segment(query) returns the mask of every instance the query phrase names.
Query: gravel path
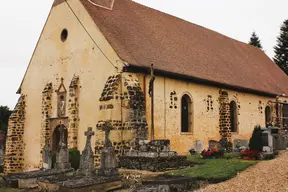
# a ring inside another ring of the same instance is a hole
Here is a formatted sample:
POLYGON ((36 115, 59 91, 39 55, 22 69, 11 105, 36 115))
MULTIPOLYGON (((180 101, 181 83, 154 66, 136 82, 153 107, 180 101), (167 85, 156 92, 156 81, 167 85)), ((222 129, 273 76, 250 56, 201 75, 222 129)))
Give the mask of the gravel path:
POLYGON ((249 168, 243 172, 239 173, 236 177, 222 183, 209 185, 202 189, 196 191, 199 192, 288 192, 288 152, 284 152, 275 159, 268 161, 263 161, 249 168))

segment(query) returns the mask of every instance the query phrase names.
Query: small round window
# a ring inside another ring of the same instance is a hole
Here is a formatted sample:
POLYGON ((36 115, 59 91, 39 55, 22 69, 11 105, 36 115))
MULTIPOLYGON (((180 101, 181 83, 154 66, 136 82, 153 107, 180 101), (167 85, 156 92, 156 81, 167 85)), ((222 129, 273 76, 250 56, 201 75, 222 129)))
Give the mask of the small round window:
POLYGON ((62 42, 66 41, 67 37, 68 37, 68 33, 67 29, 64 29, 61 34, 61 38, 62 42))

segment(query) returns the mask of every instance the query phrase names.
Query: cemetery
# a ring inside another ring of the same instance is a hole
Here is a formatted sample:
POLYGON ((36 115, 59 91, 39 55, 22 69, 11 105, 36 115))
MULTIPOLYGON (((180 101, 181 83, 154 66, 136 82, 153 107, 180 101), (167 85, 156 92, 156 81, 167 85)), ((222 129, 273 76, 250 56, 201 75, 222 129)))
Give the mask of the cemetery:
POLYGON ((69 151, 64 141, 64 128, 60 130, 60 135, 59 148, 56 155, 56 161, 52 162, 52 156, 47 141, 43 149, 43 167, 38 171, 34 171, 25 173, 4 175, 3 180, 7 191, 13 191, 19 189, 27 191, 61 191, 65 192, 76 191, 137 191, 143 192, 170 191, 192 191, 199 188, 202 183, 218 183, 232 178, 240 172, 262 160, 274 158, 280 151, 286 149, 285 137, 279 133, 279 129, 273 128, 262 128, 258 126, 255 127, 250 141, 236 139, 233 143, 223 138, 219 141, 209 140, 209 146, 206 150, 202 141, 196 141, 190 151, 190 155, 186 156, 177 155, 178 153, 170 150, 170 140, 145 140, 139 141, 134 149, 129 151, 117 160, 114 148, 109 138, 111 128, 111 124, 107 122, 103 124, 102 129, 105 133, 105 142, 104 147, 101 153, 101 159, 100 168, 96 169, 94 165, 94 156, 91 144, 91 139, 95 134, 90 126, 84 134, 86 137, 86 144, 84 149, 81 153, 79 167, 77 170, 72 168, 69 159, 69 151))

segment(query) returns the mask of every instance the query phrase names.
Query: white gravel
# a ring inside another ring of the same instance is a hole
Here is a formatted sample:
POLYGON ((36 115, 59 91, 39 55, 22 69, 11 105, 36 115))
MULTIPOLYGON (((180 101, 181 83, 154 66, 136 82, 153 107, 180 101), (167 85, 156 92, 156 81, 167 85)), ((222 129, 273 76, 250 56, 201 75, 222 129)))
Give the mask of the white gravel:
POLYGON ((229 180, 222 183, 209 185, 204 188, 196 191, 199 192, 288 192, 288 152, 284 151, 286 152, 281 153, 277 158, 269 161, 262 161, 255 165, 240 173, 235 177, 229 180))

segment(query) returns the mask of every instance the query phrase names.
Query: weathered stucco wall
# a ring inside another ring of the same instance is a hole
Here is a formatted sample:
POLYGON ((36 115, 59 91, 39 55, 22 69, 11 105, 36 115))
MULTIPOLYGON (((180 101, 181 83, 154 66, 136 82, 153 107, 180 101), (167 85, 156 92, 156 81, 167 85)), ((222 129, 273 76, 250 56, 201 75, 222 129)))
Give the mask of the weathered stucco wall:
MULTIPOLYGON (((233 99, 236 103, 238 112, 238 132, 231 134, 232 141, 236 138, 249 140, 255 125, 265 126, 265 108, 269 100, 274 100, 276 99, 252 94, 239 92, 230 90, 226 90, 210 86, 202 85, 190 82, 157 76, 154 84, 155 98, 154 102, 155 106, 154 118, 155 124, 155 139, 162 139, 166 138, 171 140, 171 148, 183 154, 186 154, 196 140, 202 140, 207 147, 209 139, 220 139, 220 103, 224 101, 220 99, 220 93, 224 91, 228 93, 227 101, 230 103, 233 99), (184 94, 189 95, 192 100, 192 131, 188 133, 181 133, 181 99, 184 94)), ((149 133, 151 133, 151 107, 150 98, 146 90, 146 113, 149 129, 149 133)), ((148 91, 150 76, 138 74, 140 81, 142 78, 141 87, 145 90, 144 85, 148 91)))
MULTIPOLYGON (((78 0, 70 0, 68 1, 78 18, 77 19, 69 7, 65 2, 57 6, 52 9, 26 73, 21 88, 21 93, 29 95, 26 99, 26 112, 25 129, 23 139, 23 145, 25 145, 24 156, 24 170, 29 170, 39 168, 41 157, 40 151, 44 141, 43 137, 46 133, 45 129, 49 126, 46 120, 57 116, 57 93, 55 92, 59 87, 63 78, 63 84, 67 91, 66 106, 66 115, 70 120, 69 124, 68 137, 70 136, 69 147, 74 147, 78 146, 79 150, 83 150, 85 143, 85 138, 84 133, 88 127, 95 127, 98 121, 99 101, 102 91, 108 77, 118 73, 116 67, 121 71, 122 63, 92 20, 82 5, 78 0), (52 88, 53 92, 43 96, 43 105, 42 102, 42 93, 45 87, 48 83, 52 83, 52 88), (61 33, 64 28, 68 30, 68 37, 66 41, 61 41, 61 33), (45 114, 41 114, 47 112, 47 119, 45 114), (82 24, 77 20, 80 20, 82 24), (87 30, 90 35, 87 34, 87 30)), ((95 138, 93 138, 93 143, 95 143, 95 138)))

